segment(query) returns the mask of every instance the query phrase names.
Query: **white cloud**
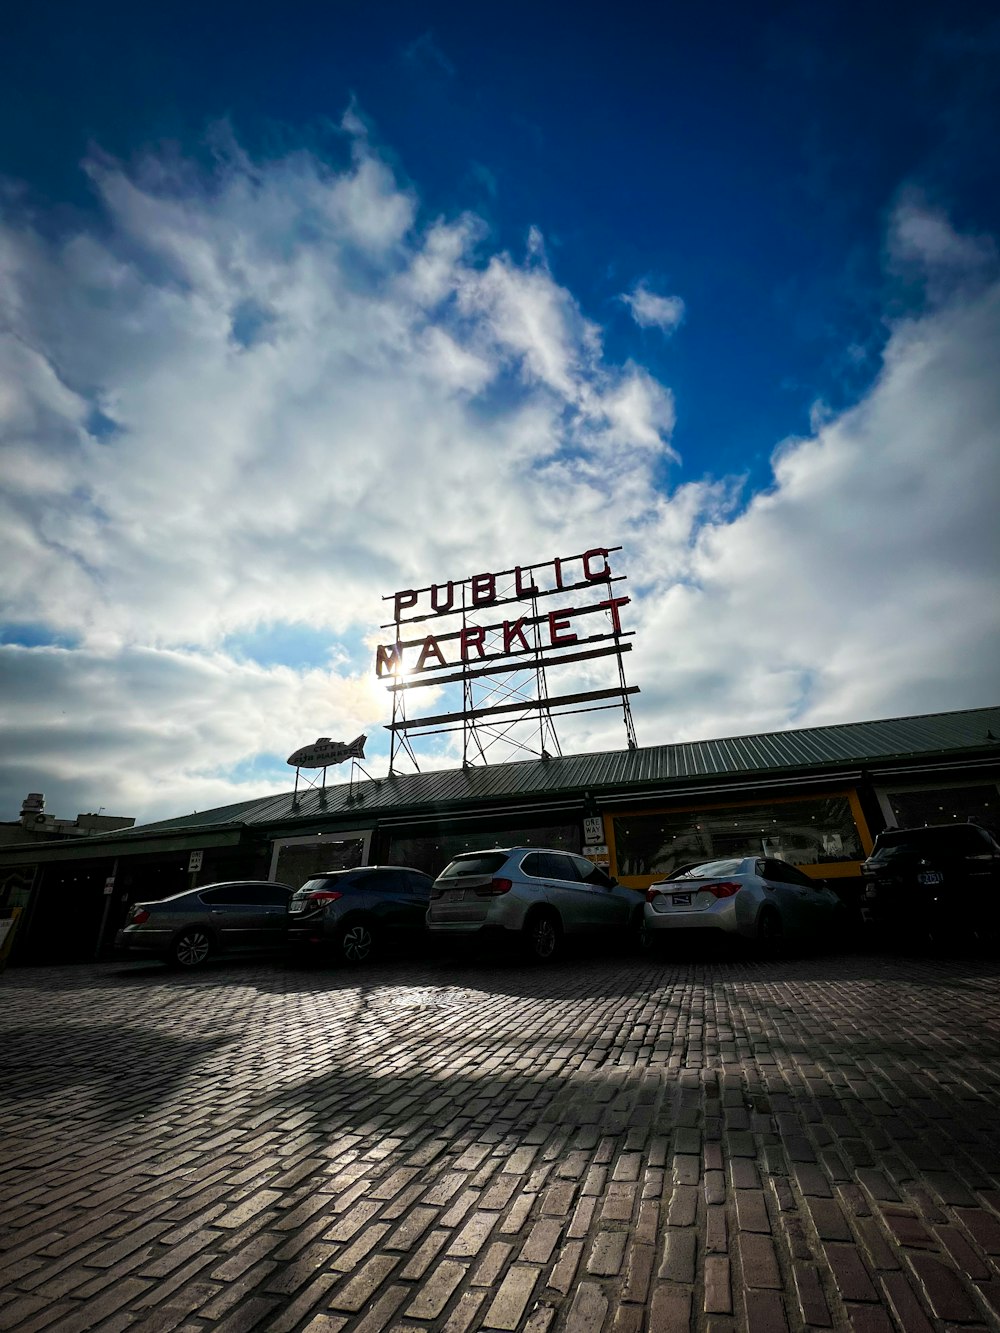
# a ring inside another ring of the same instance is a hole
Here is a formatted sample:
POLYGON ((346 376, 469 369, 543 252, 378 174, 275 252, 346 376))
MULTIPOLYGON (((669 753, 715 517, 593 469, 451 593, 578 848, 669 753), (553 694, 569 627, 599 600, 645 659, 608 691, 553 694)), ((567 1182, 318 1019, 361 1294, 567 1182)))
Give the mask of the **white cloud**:
MULTIPOLYGON (((396 183, 354 115, 352 165, 337 173, 304 152, 260 165, 220 137, 215 175, 152 159, 131 174, 108 160, 90 164, 105 218, 61 237, 21 216, 0 227, 0 469, 0 585, 8 620, 77 647, 0 647, 5 738, 0 794, 9 819, 26 791, 43 789, 60 815, 102 806, 147 819, 267 792, 284 785, 283 755, 316 735, 372 734, 373 772, 390 703, 372 678, 370 649, 395 589, 622 541, 634 604, 625 615, 637 634, 628 674, 643 689, 635 707, 640 744, 996 701, 996 499, 1000 310, 986 270, 965 263, 949 297, 935 258, 935 306, 893 328, 880 379, 852 412, 817 415, 812 436, 781 446, 770 490, 746 497, 737 478, 707 478, 664 490, 675 411, 672 393, 639 364, 608 362, 599 329, 554 277, 534 232, 523 261, 491 249, 485 225, 476 217, 424 220, 414 193, 396 183), (298 625, 328 635, 331 656, 324 666, 244 662, 227 642, 298 625)), ((620 721, 610 712, 565 723, 563 749, 623 744, 620 721)), ((963 239, 909 219, 893 244, 935 256, 963 251, 963 239)), ((628 299, 637 319, 673 328, 683 307, 638 286, 628 299)))
POLYGON ((636 323, 642 327, 656 327, 667 333, 672 333, 679 325, 684 317, 685 309, 683 300, 676 296, 662 296, 651 291, 643 282, 638 282, 630 293, 623 294, 621 299, 629 308, 636 323))

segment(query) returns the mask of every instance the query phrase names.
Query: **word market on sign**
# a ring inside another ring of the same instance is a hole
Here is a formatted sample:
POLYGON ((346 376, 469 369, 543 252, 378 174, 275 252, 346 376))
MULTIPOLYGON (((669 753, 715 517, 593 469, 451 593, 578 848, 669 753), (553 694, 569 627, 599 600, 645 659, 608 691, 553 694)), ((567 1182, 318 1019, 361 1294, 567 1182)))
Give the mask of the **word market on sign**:
MULTIPOLYGON (((396 628, 404 623, 489 607, 499 602, 530 601, 540 596, 610 583, 613 577, 606 548, 594 548, 578 556, 553 560, 547 564, 476 574, 465 580, 419 589, 404 589, 393 595, 396 628), (456 589, 467 589, 467 598, 456 593, 456 589)), ((603 610, 610 615, 615 637, 622 633, 619 609, 631 600, 624 597, 612 597, 581 607, 565 607, 542 615, 513 617, 491 626, 464 624, 461 630, 441 635, 429 634, 417 640, 377 646, 376 673, 379 677, 398 674, 402 670, 404 648, 420 649, 412 671, 428 671, 455 664, 447 659, 440 643, 446 639, 458 646, 458 661, 465 664, 477 658, 493 660, 519 653, 529 653, 543 647, 561 648, 579 642, 579 636, 571 627, 571 617, 603 610), (547 638, 547 644, 530 643, 526 629, 537 625, 547 638), (495 650, 487 654, 486 633, 496 633, 495 650)))

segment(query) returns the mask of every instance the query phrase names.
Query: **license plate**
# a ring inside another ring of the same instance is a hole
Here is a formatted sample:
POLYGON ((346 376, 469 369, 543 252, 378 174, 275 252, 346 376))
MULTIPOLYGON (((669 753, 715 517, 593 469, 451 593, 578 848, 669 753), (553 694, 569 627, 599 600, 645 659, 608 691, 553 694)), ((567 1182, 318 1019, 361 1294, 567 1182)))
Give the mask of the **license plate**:
POLYGON ((290 912, 293 914, 301 914, 305 909, 305 900, 293 900, 290 905, 290 912))
POLYGON ((691 904, 691 893, 672 894, 672 901, 675 906, 685 906, 691 904))
POLYGON ((453 902, 460 902, 464 900, 465 896, 465 889, 452 889, 446 891, 444 896, 446 901, 453 902))
POLYGON ((928 886, 940 884, 943 880, 943 875, 937 872, 920 872, 917 877, 919 883, 928 886))

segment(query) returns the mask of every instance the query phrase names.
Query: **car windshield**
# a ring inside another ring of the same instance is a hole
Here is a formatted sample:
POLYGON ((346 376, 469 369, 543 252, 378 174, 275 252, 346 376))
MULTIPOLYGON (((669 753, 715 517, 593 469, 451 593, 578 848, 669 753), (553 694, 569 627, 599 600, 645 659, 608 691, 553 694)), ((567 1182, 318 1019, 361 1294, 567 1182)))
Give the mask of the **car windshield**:
POLYGON ((687 866, 668 877, 671 880, 703 879, 735 874, 740 872, 744 862, 740 859, 723 859, 687 866))
POLYGON ((499 851, 476 854, 472 854, 455 859, 446 867, 439 878, 444 879, 475 875, 491 875, 501 868, 507 859, 507 853, 499 851))

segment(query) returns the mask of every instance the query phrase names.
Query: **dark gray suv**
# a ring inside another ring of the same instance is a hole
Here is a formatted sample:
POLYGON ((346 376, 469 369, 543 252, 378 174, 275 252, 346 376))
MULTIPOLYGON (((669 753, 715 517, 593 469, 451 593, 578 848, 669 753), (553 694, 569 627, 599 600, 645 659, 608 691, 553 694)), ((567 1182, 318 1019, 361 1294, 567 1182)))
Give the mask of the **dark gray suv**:
POLYGON ((887 829, 877 835, 872 853, 861 867, 865 885, 862 904, 863 916, 883 940, 926 941, 973 939, 994 943, 1000 940, 1000 846, 987 830, 973 823, 887 829))
POLYGON ((290 904, 288 942, 290 949, 318 948, 333 952, 341 961, 351 964, 363 963, 386 951, 417 948, 426 939, 425 920, 432 883, 430 876, 406 866, 367 866, 316 875, 295 891, 290 904))

